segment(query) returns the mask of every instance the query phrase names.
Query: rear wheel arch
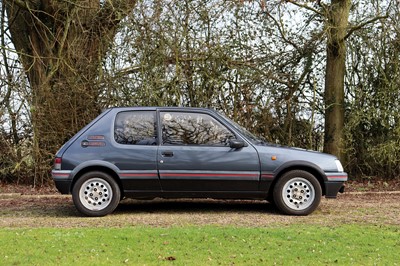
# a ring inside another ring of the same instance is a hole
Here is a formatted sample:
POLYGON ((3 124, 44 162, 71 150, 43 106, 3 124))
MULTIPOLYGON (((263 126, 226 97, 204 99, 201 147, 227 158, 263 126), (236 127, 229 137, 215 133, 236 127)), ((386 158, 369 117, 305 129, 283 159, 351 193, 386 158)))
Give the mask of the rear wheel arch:
POLYGON ((123 186, 121 181, 117 173, 113 170, 105 166, 92 165, 81 169, 74 175, 72 183, 71 182, 70 192, 72 192, 74 186, 79 178, 87 173, 92 172, 103 172, 111 176, 115 181, 118 185, 121 192, 121 199, 124 197, 123 192, 123 186))

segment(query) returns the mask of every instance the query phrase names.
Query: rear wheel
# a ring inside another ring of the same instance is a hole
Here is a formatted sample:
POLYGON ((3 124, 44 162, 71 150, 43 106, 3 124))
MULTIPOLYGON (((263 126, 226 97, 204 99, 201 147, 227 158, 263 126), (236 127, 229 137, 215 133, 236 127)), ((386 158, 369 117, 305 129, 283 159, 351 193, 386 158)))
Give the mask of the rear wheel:
POLYGON ((73 201, 78 211, 85 215, 94 217, 99 216, 104 216, 113 212, 118 205, 121 197, 120 189, 117 183, 111 176, 103 172, 96 171, 92 172, 89 172, 81 176, 74 185, 72 192, 73 201))
POLYGON ((280 211, 286 214, 293 215, 307 215, 313 212, 319 205, 322 195, 322 190, 319 182, 314 175, 308 172, 300 170, 294 170, 284 174, 278 181, 274 187, 273 196, 274 202, 280 211))

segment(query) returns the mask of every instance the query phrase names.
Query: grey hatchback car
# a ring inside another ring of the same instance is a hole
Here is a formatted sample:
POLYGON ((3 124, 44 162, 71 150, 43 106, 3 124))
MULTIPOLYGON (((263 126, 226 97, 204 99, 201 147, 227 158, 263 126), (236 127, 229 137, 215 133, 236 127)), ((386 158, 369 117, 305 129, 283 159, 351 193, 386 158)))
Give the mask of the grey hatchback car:
POLYGON ((102 216, 112 213, 124 197, 137 199, 170 198, 201 198, 269 200, 283 213, 291 215, 308 215, 318 207, 322 196, 329 198, 336 198, 337 194, 344 191, 344 183, 348 179, 339 160, 333 155, 265 143, 237 124, 215 110, 199 108, 159 107, 125 107, 107 109, 68 141, 56 154, 52 173, 57 189, 63 194, 72 194, 73 201, 78 211, 87 216, 102 216))

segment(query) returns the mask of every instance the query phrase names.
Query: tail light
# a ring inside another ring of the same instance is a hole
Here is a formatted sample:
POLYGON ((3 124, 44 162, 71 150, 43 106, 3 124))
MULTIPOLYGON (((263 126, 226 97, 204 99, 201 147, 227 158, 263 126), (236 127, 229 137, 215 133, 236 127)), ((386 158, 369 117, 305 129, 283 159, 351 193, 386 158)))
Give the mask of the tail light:
POLYGON ((61 170, 61 168, 62 158, 60 157, 56 157, 54 161, 54 169, 57 170, 61 170))

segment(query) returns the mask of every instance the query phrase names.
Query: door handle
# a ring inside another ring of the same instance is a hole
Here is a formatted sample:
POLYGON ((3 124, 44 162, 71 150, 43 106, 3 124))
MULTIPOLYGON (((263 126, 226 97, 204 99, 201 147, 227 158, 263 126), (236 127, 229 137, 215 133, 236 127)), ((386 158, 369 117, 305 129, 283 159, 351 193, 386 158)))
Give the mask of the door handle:
POLYGON ((163 157, 172 157, 173 156, 173 152, 171 151, 164 151, 161 153, 163 157))

